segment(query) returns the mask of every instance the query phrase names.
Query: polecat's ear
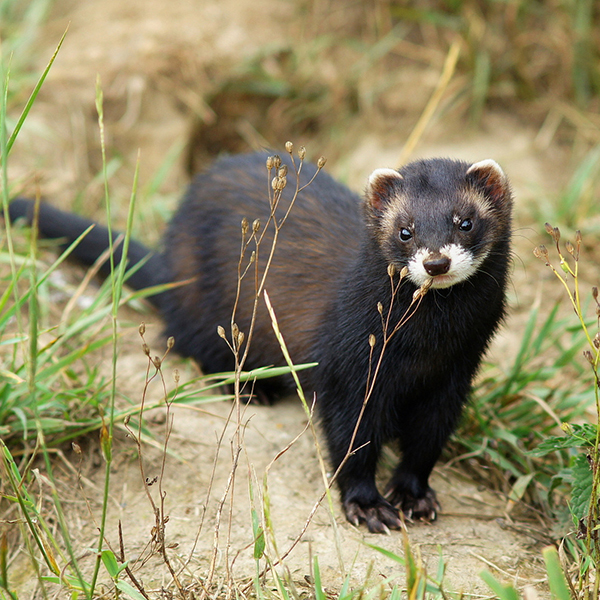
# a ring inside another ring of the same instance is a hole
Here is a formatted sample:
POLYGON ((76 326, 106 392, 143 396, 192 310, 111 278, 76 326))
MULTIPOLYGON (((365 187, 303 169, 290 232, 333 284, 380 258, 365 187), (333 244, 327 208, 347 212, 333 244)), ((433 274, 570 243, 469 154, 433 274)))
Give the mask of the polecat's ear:
POLYGON ((377 211, 382 211, 390 201, 394 194, 394 191, 399 182, 404 178, 396 171, 389 168, 378 168, 369 177, 366 189, 365 196, 367 201, 372 208, 377 211))
POLYGON ((467 180, 473 185, 483 190, 486 195, 496 202, 507 196, 510 192, 508 179, 500 166, 493 159, 486 159, 473 164, 467 171, 467 180))

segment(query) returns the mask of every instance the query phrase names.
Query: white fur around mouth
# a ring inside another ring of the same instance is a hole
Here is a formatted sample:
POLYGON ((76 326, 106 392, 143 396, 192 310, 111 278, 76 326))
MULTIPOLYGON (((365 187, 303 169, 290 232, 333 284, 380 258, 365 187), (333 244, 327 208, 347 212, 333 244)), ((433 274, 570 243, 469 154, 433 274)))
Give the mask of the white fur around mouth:
POLYGON ((450 259, 450 268, 448 272, 442 275, 432 276, 428 274, 423 264, 431 254, 430 250, 426 248, 420 249, 416 252, 408 263, 409 279, 418 287, 420 287, 430 280, 432 280, 431 287, 440 289, 450 287, 467 279, 475 273, 486 257, 487 252, 475 258, 471 252, 456 244, 449 244, 440 248, 439 252, 450 259))

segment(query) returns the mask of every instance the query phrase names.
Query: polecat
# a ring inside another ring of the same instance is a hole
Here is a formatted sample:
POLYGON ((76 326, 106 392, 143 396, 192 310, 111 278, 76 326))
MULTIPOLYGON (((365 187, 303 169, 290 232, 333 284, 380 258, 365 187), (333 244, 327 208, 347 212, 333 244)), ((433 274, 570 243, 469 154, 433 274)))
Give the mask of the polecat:
MULTIPOLYGON (((363 200, 323 172, 300 194, 281 232, 266 287, 294 363, 318 361, 319 366, 305 373, 306 392, 316 391, 318 408, 334 469, 342 465, 337 480, 346 516, 354 525, 364 521, 372 533, 402 526, 397 507, 414 518, 435 519, 439 506, 427 479, 450 434, 454 431, 482 356, 505 313, 505 291, 509 266, 512 200, 509 182, 498 164, 489 159, 471 165, 455 160, 436 159, 414 162, 398 170, 378 169, 370 176, 363 200), (383 442, 399 439, 402 457, 382 497, 375 484, 375 471, 383 442), (414 313, 387 342, 368 403, 364 402, 383 344, 385 320, 392 330, 405 314, 417 289, 430 286, 414 313)), ((150 258, 127 284, 139 288, 165 282, 191 281, 154 297, 166 323, 166 334, 175 338, 176 351, 197 360, 208 373, 233 369, 232 352, 217 334, 217 326, 230 323, 237 283, 242 218, 268 220, 266 154, 252 154, 221 159, 191 184, 165 235, 163 252, 153 253, 138 242, 130 246, 128 260, 133 265, 149 254, 150 258)), ((260 307, 246 368, 251 368, 284 362, 265 309, 260 307)), ((38 226, 43 236, 74 240, 91 222, 42 204, 38 226)), ((87 263, 93 262, 108 245, 107 229, 97 226, 76 248, 73 255, 87 263)), ((241 331, 248 330, 254 290, 254 277, 243 285, 235 319, 241 331)), ((32 213, 32 201, 18 198, 10 204, 11 219, 32 213)), ((315 174, 316 166, 304 163, 299 183, 304 186, 315 174)), ((278 215, 285 211, 291 195, 284 192, 278 215)), ((263 265, 266 252, 259 253, 259 265, 263 265)))

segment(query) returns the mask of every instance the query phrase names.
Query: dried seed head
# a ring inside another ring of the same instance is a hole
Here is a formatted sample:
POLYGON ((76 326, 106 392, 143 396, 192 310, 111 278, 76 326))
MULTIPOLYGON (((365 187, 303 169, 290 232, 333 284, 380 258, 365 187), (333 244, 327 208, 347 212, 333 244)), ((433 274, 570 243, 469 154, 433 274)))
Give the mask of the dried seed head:
POLYGON ((409 271, 408 267, 406 266, 404 266, 401 270, 400 275, 400 279, 402 279, 404 278, 408 275, 409 271))
POLYGON ((83 455, 82 454, 81 446, 78 443, 74 442, 72 442, 72 447, 75 453, 79 455, 83 455))
POLYGON ((324 157, 320 157, 318 160, 317 165, 319 169, 322 169, 325 165, 327 161, 328 160, 324 157))
POLYGON ((237 323, 234 322, 232 325, 232 335, 235 339, 237 337, 240 331, 238 326, 237 323))
POLYGON ((250 257, 249 262, 249 264, 252 264, 255 260, 256 254, 257 253, 253 250, 250 257))
POLYGON ((291 154, 293 153, 293 144, 291 141, 287 141, 285 145, 285 148, 288 153, 291 154))
POLYGON ((534 256, 544 261, 545 261, 546 265, 549 265, 549 254, 547 249, 544 245, 540 245, 540 246, 534 248, 533 250, 534 256))
POLYGON ((560 232, 558 228, 556 227, 552 227, 549 223, 545 223, 545 229, 547 233, 551 236, 556 243, 558 243, 560 239, 560 232))
POLYGON ((598 302, 598 287, 594 286, 592 288, 592 296, 595 301, 598 302))
POLYGON ((597 332, 594 337, 593 340, 593 344, 596 349, 600 349, 600 332, 597 332))
POLYGON ((369 344, 371 348, 375 348, 374 347, 376 343, 376 339, 375 335, 371 334, 369 336, 369 344))
POLYGON ((272 157, 273 161, 273 167, 278 170, 281 165, 281 158, 277 155, 275 155, 272 157))
POLYGON ((252 226, 252 230, 255 235, 258 231, 260 227, 260 221, 261 220, 257 219, 253 221, 252 226))
POLYGON ((180 374, 178 370, 179 369, 175 369, 173 373, 174 380, 176 385, 178 385, 180 381, 180 374))
POLYGON ((142 346, 143 351, 145 355, 149 357, 150 355, 150 350, 149 346, 145 343, 143 343, 142 346))
POLYGON ((143 322, 142 322, 139 327, 139 333, 142 337, 145 333, 146 329, 145 323, 143 322))
POLYGON ((396 268, 394 264, 393 263, 389 263, 387 268, 387 272, 390 278, 394 277, 394 276, 396 273, 396 268))
POLYGON ((284 164, 284 165, 281 166, 278 171, 278 177, 284 177, 287 175, 288 171, 288 166, 284 164))
POLYGON ((306 155, 306 149, 304 146, 300 146, 298 150, 298 156, 300 160, 304 160, 304 159, 306 155))
POLYGON ((244 216, 241 222, 241 229, 244 236, 246 235, 248 228, 248 219, 245 217, 244 216))
POLYGON ((569 254, 574 257, 575 255, 575 253, 573 245, 570 241, 567 241, 565 244, 566 249, 569 254))
POLYGON ((175 339, 173 336, 169 336, 167 340, 167 349, 170 350, 172 349, 175 343, 175 339))
POLYGON ((273 179, 271 183, 272 187, 272 188, 275 192, 280 191, 282 191, 285 187, 287 183, 287 180, 285 176, 278 176, 274 178, 273 179))
POLYGON ((155 367, 155 368, 160 369, 162 362, 160 358, 161 357, 155 356, 152 360, 152 362, 155 367))
POLYGON ((378 302, 377 305, 377 309, 380 315, 382 315, 383 311, 383 304, 380 302, 378 302))
POLYGON ((586 359, 591 365, 594 365, 594 358, 591 351, 589 350, 585 350, 583 353, 583 355, 586 359))
POLYGON ((425 282, 421 287, 416 290, 415 291, 413 295, 413 300, 416 300, 424 296, 430 288, 433 282, 433 278, 431 278, 425 282))
POLYGON ((217 332, 220 337, 224 339, 226 339, 226 334, 225 329, 221 326, 219 325, 217 328, 217 332))
POLYGON ((269 171, 273 168, 274 164, 274 158, 273 156, 269 156, 266 161, 266 166, 269 171))
POLYGON ((241 331, 240 331, 237 336, 237 340, 238 346, 239 347, 243 344, 245 337, 244 333, 241 331))

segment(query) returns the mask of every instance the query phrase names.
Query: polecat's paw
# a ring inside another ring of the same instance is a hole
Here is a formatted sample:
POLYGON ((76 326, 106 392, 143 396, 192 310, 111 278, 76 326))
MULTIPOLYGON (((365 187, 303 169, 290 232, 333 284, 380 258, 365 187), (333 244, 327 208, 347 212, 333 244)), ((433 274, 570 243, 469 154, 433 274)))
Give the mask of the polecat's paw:
POLYGON ((389 529, 400 529, 403 525, 398 512, 391 504, 381 497, 376 502, 365 505, 358 502, 350 500, 344 501, 344 508, 347 519, 353 524, 357 526, 361 523, 365 523, 371 533, 389 533, 389 529))
POLYGON ((415 520, 435 521, 437 518, 437 513, 442 509, 437 499, 433 489, 429 488, 424 497, 416 498, 407 492, 395 489, 391 489, 386 493, 386 497, 392 505, 401 509, 406 517, 415 520))

